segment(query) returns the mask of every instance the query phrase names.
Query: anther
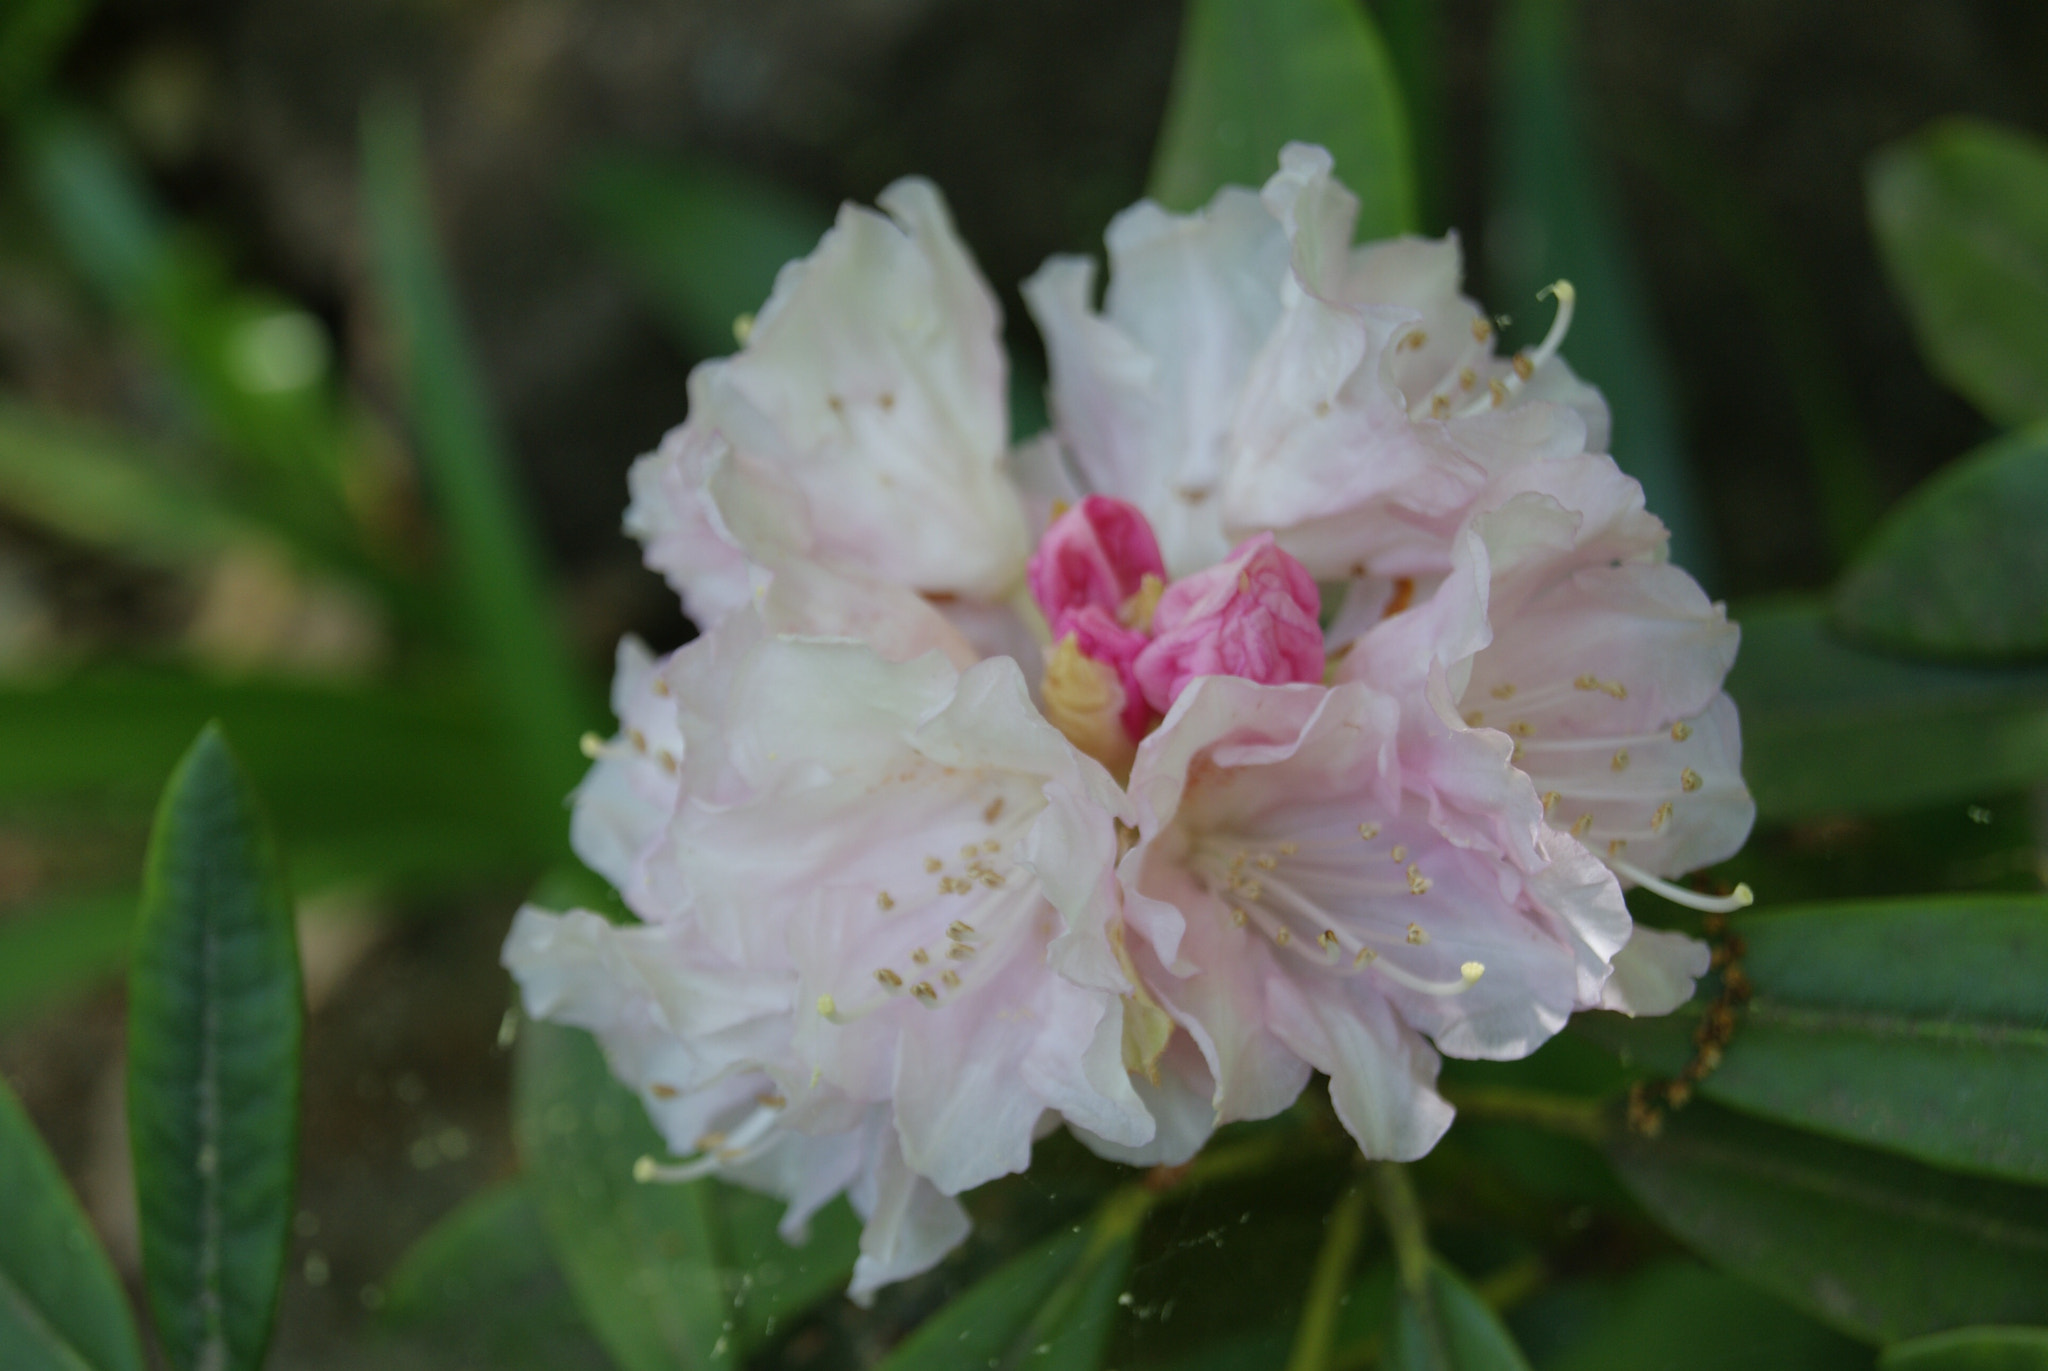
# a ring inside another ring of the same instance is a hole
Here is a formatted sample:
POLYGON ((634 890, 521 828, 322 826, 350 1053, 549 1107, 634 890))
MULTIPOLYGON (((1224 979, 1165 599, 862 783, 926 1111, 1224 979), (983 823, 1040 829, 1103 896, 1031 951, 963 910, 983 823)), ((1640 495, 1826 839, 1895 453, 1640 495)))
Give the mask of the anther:
POLYGON ((665 748, 657 753, 657 760, 666 774, 673 776, 678 774, 679 768, 679 761, 675 754, 665 748))
POLYGON ((1276 846, 1277 853, 1282 856, 1295 856, 1299 850, 1299 844, 1293 841, 1285 841, 1276 846))
POLYGON ((1337 950, 1339 942, 1338 936, 1335 931, 1326 929, 1319 936, 1318 941, 1320 946, 1328 953, 1333 953, 1337 950))
POLYGON ((927 1008, 936 1008, 938 1001, 938 994, 935 988, 928 982, 921 981, 912 987, 912 995, 927 1008))
POLYGON ((1401 863, 1406 860, 1407 852, 1405 845, 1397 844, 1390 851, 1389 856, 1394 862, 1401 863))
POLYGON ((1511 367, 1517 377, 1523 381, 1527 381, 1533 375, 1534 365, 1529 359, 1528 353, 1526 351, 1516 353, 1511 360, 1511 367))
POLYGON ((649 1092, 658 1099, 669 1100, 677 1098, 680 1093, 677 1088, 665 1083, 656 1082, 649 1086, 649 1092))
POLYGON ((1555 790, 1544 792, 1541 798, 1543 811, 1546 816, 1550 814, 1561 800, 1561 793, 1555 790))
POLYGON ((1627 840, 1617 838, 1610 840, 1607 850, 1609 859, 1617 858, 1625 847, 1627 840))
POLYGON ((1429 941, 1429 936, 1426 930, 1418 923, 1411 922, 1407 927, 1406 934, 1406 941, 1411 945, 1419 946, 1426 945, 1429 941))
POLYGON ((1682 770, 1680 779, 1683 790, 1688 793, 1697 792, 1703 786, 1703 781, 1700 775, 1692 768, 1688 767, 1682 770))
MULTIPOLYGON (((1462 367, 1458 374, 1460 387, 1468 392, 1477 385, 1477 375, 1471 367, 1462 367)), ((1448 397, 1445 402, 1448 406, 1448 397)))
POLYGON ((920 966, 928 965, 930 961, 930 955, 924 947, 918 947, 911 955, 911 961, 920 966))
POLYGON ((1365 822, 1358 825, 1358 833, 1360 838, 1367 841, 1371 841, 1377 837, 1380 831, 1380 826, 1375 823, 1365 822))
POLYGON ((943 973, 941 980, 950 989, 958 989, 962 983, 961 979, 956 971, 949 969, 943 973))
POLYGON ((1671 818, 1673 811, 1673 804, 1669 801, 1662 802, 1653 815, 1651 824, 1652 832, 1659 832, 1671 818))
POLYGON ((1249 918, 1247 911, 1241 908, 1233 907, 1230 911, 1230 920, 1234 927, 1242 928, 1247 925, 1249 918))
POLYGON ((1353 964, 1354 968, 1361 968, 1368 965, 1377 960, 1379 953, 1371 947, 1362 947, 1354 958, 1353 964))
POLYGON ((626 732, 631 745, 635 751, 645 755, 648 750, 648 744, 644 733, 635 727, 626 732))
POLYGON ((1490 692, 1493 698, 1504 701, 1513 697, 1517 689, 1512 683, 1503 683, 1493 687, 1490 692))
POLYGON ((943 868, 944 862, 937 856, 928 856, 924 862, 924 869, 929 874, 935 874, 943 868))
POLYGON ((1450 399, 1447 395, 1439 394, 1432 397, 1430 404, 1430 412, 1432 419, 1443 420, 1450 418, 1452 407, 1450 399))
POLYGON ((1419 895, 1426 894, 1432 885, 1432 881, 1422 874, 1418 866, 1411 863, 1406 870, 1406 880, 1410 894, 1419 895))
POLYGON ((666 698, 672 694, 671 688, 664 678, 657 676, 652 679, 651 688, 655 695, 666 698))
POLYGON ((1488 390, 1491 406, 1496 407, 1504 405, 1511 391, 1502 379, 1494 378, 1488 382, 1488 390))
POLYGON ((1613 756, 1610 763, 1611 769, 1618 773, 1626 770, 1629 764, 1629 752, 1625 749, 1617 751, 1613 756))
POLYGON ((1681 721, 1673 724, 1670 730, 1670 735, 1674 741, 1681 742, 1685 741, 1691 736, 1692 730, 1686 722, 1681 721))
POLYGON ((883 968, 876 971, 876 978, 883 987, 892 993, 899 992, 903 986, 903 980, 899 974, 888 968, 883 968))
POLYGON ((982 810, 982 816, 985 822, 989 824, 996 823, 1003 811, 1006 802, 1004 797, 998 795, 982 810))
POLYGON ((1573 823, 1570 831, 1574 837, 1583 837, 1588 833, 1594 822, 1594 816, 1589 812, 1581 814, 1573 823))
POLYGON ((977 950, 972 946, 961 942, 949 945, 947 954, 949 958, 956 960, 966 960, 972 958, 977 950))
POLYGON ((878 893, 876 897, 876 907, 882 912, 889 912, 895 908, 896 903, 890 893, 885 890, 878 893))
POLYGON ((1483 344, 1488 342, 1492 336, 1492 326, 1489 320, 1483 317, 1479 317, 1472 320, 1471 329, 1475 341, 1483 344))
POLYGON ((1277 867, 1277 857, 1269 853, 1260 853, 1254 859, 1254 864, 1262 869, 1270 871, 1277 867))
POLYGON ((977 843, 964 844, 961 850, 961 858, 972 861, 979 856, 979 847, 977 843))
POLYGON ((973 939, 976 935, 976 930, 970 925, 963 921, 956 920, 949 924, 946 930, 947 936, 954 941, 965 942, 973 939))

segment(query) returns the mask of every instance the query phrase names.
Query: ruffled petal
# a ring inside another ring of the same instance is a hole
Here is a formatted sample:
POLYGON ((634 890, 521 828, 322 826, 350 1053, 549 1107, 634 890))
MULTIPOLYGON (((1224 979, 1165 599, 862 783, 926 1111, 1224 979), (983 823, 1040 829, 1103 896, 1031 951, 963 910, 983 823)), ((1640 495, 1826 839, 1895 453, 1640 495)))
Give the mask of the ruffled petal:
POLYGON ((1599 1007, 1634 1016, 1668 1014, 1691 999, 1697 979, 1706 974, 1711 962, 1711 951, 1704 943, 1678 933, 1638 926, 1630 940, 1614 958, 1614 973, 1604 990, 1599 1007))

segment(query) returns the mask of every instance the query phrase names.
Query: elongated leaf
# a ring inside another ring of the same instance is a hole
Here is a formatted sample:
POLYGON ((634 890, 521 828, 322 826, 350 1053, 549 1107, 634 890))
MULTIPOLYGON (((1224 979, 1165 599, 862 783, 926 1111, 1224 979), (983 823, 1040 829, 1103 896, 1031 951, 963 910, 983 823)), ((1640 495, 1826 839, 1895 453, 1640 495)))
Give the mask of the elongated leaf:
POLYGON ((1397 73, 1410 130, 1418 209, 1416 230, 1439 235, 1449 229, 1451 168, 1448 95, 1447 26, 1442 0, 1377 0, 1370 11, 1378 17, 1392 65, 1397 73))
POLYGON ((666 1152, 637 1098, 612 1078, 594 1041, 581 1031, 528 1022, 521 1026, 514 1085, 514 1128, 528 1183, 562 1268, 591 1327, 625 1371, 656 1371, 736 1365, 731 1306, 724 1287, 704 1185, 645 1185, 632 1178, 637 1159, 666 1152))
POLYGON ((1887 1347, 1879 1359, 1880 1371, 2048 1371, 2048 1328, 2009 1328, 1981 1327, 1951 1330, 1887 1347))
POLYGON ((832 218, 769 184, 700 161, 659 160, 616 151, 599 156, 580 172, 571 188, 573 200, 601 239, 652 292, 663 316, 683 344, 698 355, 719 355, 733 350, 735 320, 762 307, 783 264, 810 254, 832 218))
POLYGON ((1964 455, 1921 486, 1889 515, 1837 588, 1833 605, 1835 622, 1850 636, 1873 645, 1916 655, 1992 662, 2048 658, 2048 540, 2040 536, 2048 521, 2048 423, 2013 434, 1964 455))
MULTIPOLYGON (((1803 907, 1737 921, 1748 947, 1743 966, 1756 991, 1717 1070, 1700 1084, 1703 1094, 1744 1110, 1853 1141, 1896 1150, 1935 1165, 2036 1184, 2048 1184, 2048 945, 2048 898, 1968 896, 1803 907)), ((1699 1000, 1661 1021, 1590 1015, 1583 1029, 1658 1070, 1674 1072, 1692 1055, 1691 1032, 1702 1011, 1699 1000)))
POLYGON ((1439 1261, 1432 1267, 1427 1300, 1401 1294, 1392 1325, 1387 1365, 1397 1371, 1528 1371, 1528 1363, 1494 1312, 1456 1273, 1439 1261))
POLYGON ((398 107, 382 107, 365 118, 363 135, 365 199, 379 301, 396 343, 417 448, 449 532, 462 621, 470 626, 486 675, 535 794, 551 804, 574 785, 582 765, 572 749, 588 711, 583 702, 544 580, 539 549, 511 483, 511 471, 433 239, 418 130, 412 118, 398 107))
POLYGON ((785 1206, 780 1200, 728 1184, 708 1183, 704 1190, 732 1314, 734 1343, 744 1352, 759 1346, 810 1307, 845 1290, 855 1264, 862 1224, 844 1200, 836 1201, 811 1218, 805 1244, 793 1248, 777 1230, 785 1206))
POLYGON ((140 1371, 144 1364, 136 1330, 117 1278, 58 1169, 12 1090, 0 1079, 0 1213, 7 1217, 0 1225, 0 1363, 14 1371, 140 1371))
POLYGON ((604 1371, 612 1365, 583 1323, 572 1296, 553 1259, 539 1214, 523 1182, 511 1181, 476 1194, 417 1241, 383 1283, 386 1300, 380 1315, 385 1325, 465 1365, 489 1366, 499 1371, 604 1371))
POLYGON ((0 687, 0 805, 29 821, 67 815, 117 818, 148 813, 147 777, 165 774, 202 723, 217 717, 230 727, 263 793, 276 796, 280 836, 307 857, 297 865, 309 886, 346 875, 439 876, 530 867, 561 827, 558 808, 534 805, 508 768, 500 740, 483 705, 468 693, 430 682, 410 688, 351 689, 271 681, 220 683, 173 673, 105 670, 46 685, 0 687))
POLYGON ((1654 1141, 1618 1129, 1609 1153, 1628 1187, 1658 1221, 1709 1259, 1853 1336, 1887 1342, 1970 1323, 2038 1322, 2048 1318, 2048 1191, 1957 1175, 1897 1157, 1745 1117, 1697 1100, 1671 1118, 1654 1141))
POLYGON ((1278 151, 1289 141, 1319 142, 1333 153, 1337 175, 1360 196, 1359 235, 1365 239, 1390 237, 1417 227, 1416 192, 1406 113, 1390 57, 1369 15, 1356 0, 1188 0, 1174 80, 1151 174, 1150 194, 1171 209, 1191 211, 1226 183, 1260 187, 1277 169, 1278 151))
POLYGON ((292 904, 258 802, 218 727, 208 726, 170 778, 152 840, 130 978, 128 1104, 145 1276, 160 1344, 176 1370, 236 1371, 259 1366, 269 1338, 294 1209, 303 1011, 292 904))
POLYGON ((1981 670, 1907 662, 1850 647, 1830 633, 1818 608, 1796 600, 1742 609, 1743 643, 1727 688, 1742 712, 1745 776, 1765 819, 1784 820, 1822 814, 1888 812, 2024 786, 2048 774, 2048 670, 1981 670))
POLYGON ((1587 1332, 1571 1341, 1557 1356, 1542 1360, 1543 1371, 1725 1371, 1737 1367, 1793 1366, 1803 1371, 1869 1371, 1870 1350, 1734 1278, 1683 1260, 1668 1260, 1630 1277, 1610 1308, 1587 1332))
POLYGON ((1717 564, 1696 479, 1684 450, 1667 360, 1648 311, 1648 297, 1615 205, 1616 198, 1590 136, 1591 123, 1576 103, 1587 84, 1578 72, 1574 41, 1579 7, 1571 0, 1514 0, 1503 8, 1495 34, 1494 213, 1487 226, 1487 256, 1496 266, 1491 304, 1515 317, 1539 310, 1535 292, 1560 277, 1577 288, 1577 310, 1564 351, 1579 375, 1602 389, 1613 413, 1613 455, 1622 468, 1643 484, 1649 507, 1672 528, 1672 557, 1712 587, 1717 564))
POLYGON ((10 401, 0 400, 0 504, 12 513, 86 545, 145 561, 178 565, 218 551, 255 531, 249 522, 169 474, 161 456, 80 425, 62 422, 10 401))
POLYGON ((2048 418, 2048 146, 2014 130, 1966 119, 1949 119, 1881 152, 1871 162, 1868 181, 1869 213, 1888 276, 1912 320, 1923 353, 1941 379, 2003 425, 2048 418))

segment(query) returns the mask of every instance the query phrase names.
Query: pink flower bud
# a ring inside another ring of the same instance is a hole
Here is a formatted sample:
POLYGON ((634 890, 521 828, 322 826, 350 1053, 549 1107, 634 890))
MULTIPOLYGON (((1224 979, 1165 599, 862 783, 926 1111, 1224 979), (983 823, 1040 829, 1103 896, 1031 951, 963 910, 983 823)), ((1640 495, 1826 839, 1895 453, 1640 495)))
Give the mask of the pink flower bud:
POLYGON ((1054 630, 1067 612, 1087 605, 1102 609, 1114 620, 1120 617, 1127 602, 1142 591, 1147 574, 1164 580, 1164 565, 1157 540, 1144 515, 1135 505, 1108 497, 1090 494, 1051 524, 1028 564, 1028 579, 1033 594, 1054 630))
POLYGON ((1153 623, 1154 639, 1135 658, 1135 674, 1148 704, 1164 715, 1189 682, 1203 675, 1231 675, 1266 684, 1321 682, 1324 666, 1324 640, 1318 621, 1320 593, 1307 570, 1266 532, 1239 545, 1227 561, 1171 584, 1160 598, 1153 623))
POLYGON ((1102 667, 1119 687, 1120 697, 1113 706, 1115 715, 1133 745, 1146 734, 1156 717, 1141 688, 1133 664, 1149 640, 1144 632, 1126 626, 1097 605, 1087 605, 1065 612, 1053 627, 1055 644, 1062 649, 1068 648, 1102 667))

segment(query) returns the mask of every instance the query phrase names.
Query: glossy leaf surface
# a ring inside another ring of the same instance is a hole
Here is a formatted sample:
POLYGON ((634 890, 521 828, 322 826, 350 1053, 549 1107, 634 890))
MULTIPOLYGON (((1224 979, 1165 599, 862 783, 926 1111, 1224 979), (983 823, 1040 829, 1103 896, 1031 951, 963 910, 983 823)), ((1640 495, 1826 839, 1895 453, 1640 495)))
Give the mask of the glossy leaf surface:
MULTIPOLYGON (((1968 896, 1803 907, 1735 921, 1747 947, 1743 967, 1754 989, 1719 1068, 1700 1084, 1705 1095, 1748 1111, 1855 1142, 1888 1148, 1938 1166, 2048 1185, 2048 962, 2048 898, 1968 896)), ((1666 1020, 1592 1016, 1583 1030, 1629 1051, 1652 1069, 1673 1073, 1688 1059, 1704 996, 1666 1020)))
POLYGON ((1899 1157, 1745 1117, 1701 1100, 1672 1115, 1654 1140, 1618 1130, 1609 1152, 1625 1183, 1658 1223, 1709 1259, 1853 1336, 1888 1342, 1972 1323, 2028 1323, 2048 1319, 2048 1190, 1957 1175, 1899 1157))
POLYGON ((160 1344, 177 1371, 240 1371, 260 1365, 269 1338, 294 1209, 303 1012, 293 908, 259 803, 218 727, 209 726, 194 743, 166 788, 150 850, 131 966, 128 1035, 128 1107, 147 1290, 160 1344))
POLYGON ((2048 423, 2017 432, 1962 456, 1924 483, 1888 516, 1838 585, 1833 601, 1834 621, 1850 636, 1878 647, 1915 655, 1995 662, 2048 657, 2048 518, 2048 423))
POLYGON ((2048 418, 2048 146, 2021 133, 1975 120, 1949 119, 1881 152, 1870 164, 1867 194, 1871 221, 1893 289, 1911 317, 1924 355, 1938 375, 1995 421, 2010 425, 2048 418))
POLYGON ((1999 1327, 1974 1327, 1947 1331, 1887 1347, 1879 1360, 1880 1371, 2048 1371, 2048 1328, 1999 1327))
POLYGON ((0 1213, 7 1217, 0 1225, 0 1363, 14 1371, 142 1371, 142 1352, 120 1283, 56 1164, 12 1090, 0 1080, 0 1213))
POLYGON ((1529 1364, 1493 1311, 1457 1274, 1439 1261, 1432 1266, 1427 1300, 1403 1293, 1396 1311, 1389 1340, 1387 1365, 1400 1371, 1528 1371, 1529 1364))

